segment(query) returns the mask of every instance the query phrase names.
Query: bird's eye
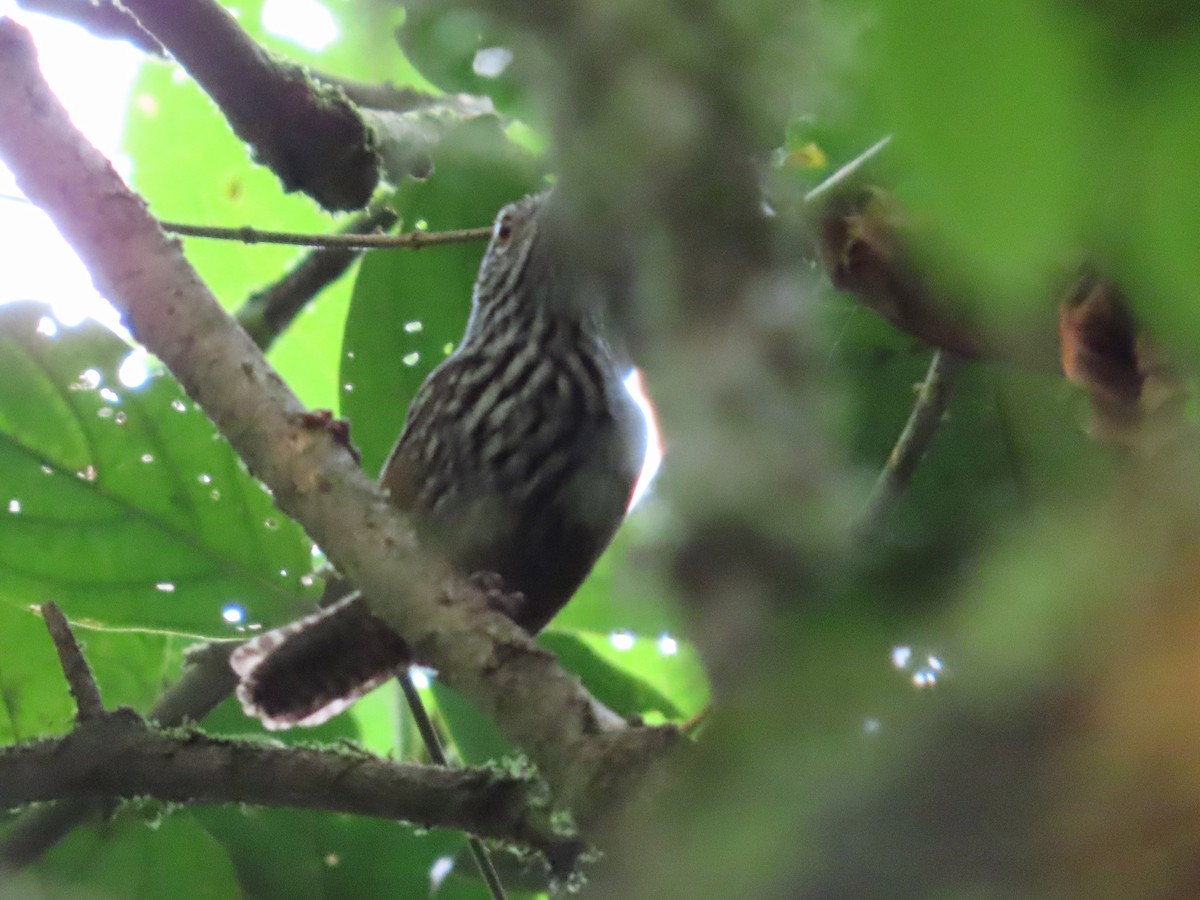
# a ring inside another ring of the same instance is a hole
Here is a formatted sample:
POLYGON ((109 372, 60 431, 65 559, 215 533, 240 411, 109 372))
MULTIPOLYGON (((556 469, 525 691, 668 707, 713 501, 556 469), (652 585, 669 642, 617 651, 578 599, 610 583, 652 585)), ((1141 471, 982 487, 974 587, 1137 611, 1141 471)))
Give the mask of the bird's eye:
POLYGON ((493 238, 497 243, 506 243, 512 235, 513 221, 511 215, 505 213, 496 223, 493 238))

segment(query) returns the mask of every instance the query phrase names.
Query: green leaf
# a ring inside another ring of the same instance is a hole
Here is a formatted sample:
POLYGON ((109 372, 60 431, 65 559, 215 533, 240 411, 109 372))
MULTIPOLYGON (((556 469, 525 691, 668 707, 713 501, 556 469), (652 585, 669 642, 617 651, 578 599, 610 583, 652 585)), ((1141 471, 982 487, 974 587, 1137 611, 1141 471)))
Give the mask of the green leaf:
MULTIPOLYGON (((564 667, 578 675, 593 696, 614 711, 626 717, 658 714, 669 719, 682 719, 684 715, 679 705, 642 675, 665 667, 671 657, 659 651, 657 641, 633 639, 626 650, 615 650, 609 636, 552 630, 540 634, 537 642, 555 653, 564 667)), ((704 682, 701 674, 698 684, 702 694, 704 682)))
MULTIPOLYGON (((374 253, 362 263, 356 280, 345 333, 341 371, 341 411, 352 423, 352 439, 361 451, 366 472, 377 473, 400 432, 409 403, 421 383, 461 337, 469 310, 472 288, 484 247, 482 243, 374 253)), ((536 189, 540 182, 532 159, 509 143, 492 118, 467 121, 448 132, 433 153, 435 173, 428 181, 405 184, 393 202, 408 229, 421 220, 432 231, 489 225, 500 207, 536 189)))
POLYGON ((31 612, 0 603, 0 632, 4 637, 3 651, 0 655, 0 742, 7 744, 53 733, 63 733, 69 729, 75 711, 52 643, 41 618, 31 612))
POLYGON ((657 525, 653 497, 649 497, 631 513, 584 583, 551 624, 556 629, 605 633, 624 631, 648 637, 682 633, 686 620, 667 598, 656 590, 657 586, 646 573, 634 570, 633 558, 639 547, 644 547, 657 525))
POLYGON ((176 812, 164 817, 152 827, 128 812, 106 824, 76 829, 37 865, 37 876, 50 897, 90 896, 76 893, 76 885, 95 890, 99 897, 108 896, 125 900, 157 900, 166 896, 176 900, 227 900, 241 896, 228 855, 188 813, 176 812))
MULTIPOLYGON (((634 639, 618 650, 607 635, 551 629, 541 632, 537 639, 540 645, 554 652, 567 670, 579 676, 585 688, 603 704, 624 717, 681 719, 699 712, 709 700, 707 682, 697 653, 690 647, 679 641, 665 650, 658 640, 634 639)), ((475 765, 512 755, 516 751, 495 725, 452 688, 435 680, 431 691, 463 763, 475 765)))
POLYGON ((407 7, 407 16, 398 34, 403 50, 423 76, 448 93, 465 93, 489 97, 497 110, 510 116, 528 120, 536 112, 527 101, 524 83, 513 77, 512 69, 520 67, 514 52, 521 52, 521 44, 512 33, 497 27, 485 16, 477 11, 431 3, 414 3, 407 7), (502 71, 495 75, 480 75, 474 68, 479 51, 494 53, 502 71), (507 53, 509 62, 505 63, 502 55, 507 53))
POLYGON ((338 900, 349 897, 426 897, 430 895, 430 873, 436 859, 454 856, 463 841, 462 835, 441 831, 419 834, 404 824, 301 810, 220 807, 198 810, 196 816, 214 837, 226 847, 236 869, 238 880, 247 896, 260 900, 338 900))
POLYGON ((1047 281, 1074 252, 1084 188, 1087 84, 1079 35, 1046 4, 1025 0, 977 6, 945 0, 911 3, 893 0, 882 5, 874 94, 882 126, 896 131, 897 140, 888 151, 903 157, 924 180, 898 191, 909 206, 937 222, 956 271, 968 273, 983 295, 981 311, 994 318, 1044 307, 1047 281))
POLYGON ((461 762, 465 765, 477 765, 514 755, 516 750, 495 724, 481 713, 458 692, 435 679, 431 687, 431 692, 436 701, 437 709, 451 736, 461 762))
POLYGON ((350 715, 338 715, 316 727, 308 728, 295 728, 278 731, 267 731, 257 718, 246 716, 236 698, 229 696, 203 720, 204 729, 208 733, 244 739, 256 738, 290 746, 306 746, 321 745, 335 746, 359 743, 360 733, 356 718, 350 715))
POLYGON ((156 374, 136 389, 123 386, 118 373, 131 348, 97 323, 87 322, 70 329, 56 325, 42 304, 18 304, 0 308, 0 540, 0 598, 19 606, 57 600, 70 618, 112 627, 146 628, 224 637, 233 629, 225 614, 240 614, 245 623, 275 623, 295 613, 316 588, 302 586, 311 561, 311 543, 301 529, 276 510, 264 488, 248 475, 234 453, 172 379, 156 374))

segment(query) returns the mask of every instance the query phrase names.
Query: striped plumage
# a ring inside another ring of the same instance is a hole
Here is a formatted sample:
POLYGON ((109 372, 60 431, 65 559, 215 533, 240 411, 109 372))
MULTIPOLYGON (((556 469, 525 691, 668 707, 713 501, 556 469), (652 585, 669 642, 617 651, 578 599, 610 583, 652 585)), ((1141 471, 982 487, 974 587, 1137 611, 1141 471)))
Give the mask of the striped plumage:
MULTIPOLYGON (((644 453, 644 422, 622 382, 623 368, 599 325, 604 299, 600 280, 581 278, 545 227, 545 194, 507 206, 499 215, 475 285, 471 315, 459 348, 429 375, 411 404, 403 431, 383 470, 381 482, 396 505, 410 513, 422 541, 445 555, 462 574, 499 573, 505 589, 523 596, 510 613, 531 634, 543 628, 579 587, 623 519, 644 453)), ((234 665, 243 681, 238 694, 247 710, 274 727, 321 722, 388 677, 408 656, 402 641, 368 612, 362 599, 353 599, 258 639, 235 653, 234 665)))

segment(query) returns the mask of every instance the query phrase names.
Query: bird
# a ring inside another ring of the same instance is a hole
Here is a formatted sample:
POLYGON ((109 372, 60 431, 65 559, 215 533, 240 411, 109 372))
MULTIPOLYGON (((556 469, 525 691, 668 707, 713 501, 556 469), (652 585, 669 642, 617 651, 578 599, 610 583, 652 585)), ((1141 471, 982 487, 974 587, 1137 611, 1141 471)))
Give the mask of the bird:
MULTIPOLYGON (((504 589, 504 612, 531 635, 541 630, 576 592, 624 520, 646 451, 647 422, 623 382, 630 367, 605 313, 629 283, 618 263, 605 268, 583 264, 557 223, 552 192, 541 192, 503 207, 496 217, 474 286, 468 323, 458 347, 430 373, 410 403, 402 432, 381 471, 380 484, 392 503, 410 516, 420 543, 443 556, 458 573, 504 589)), ((240 679, 237 694, 244 710, 272 729, 321 724, 413 661, 403 639, 373 613, 356 592, 314 614, 250 640, 233 652, 230 663, 240 679)))

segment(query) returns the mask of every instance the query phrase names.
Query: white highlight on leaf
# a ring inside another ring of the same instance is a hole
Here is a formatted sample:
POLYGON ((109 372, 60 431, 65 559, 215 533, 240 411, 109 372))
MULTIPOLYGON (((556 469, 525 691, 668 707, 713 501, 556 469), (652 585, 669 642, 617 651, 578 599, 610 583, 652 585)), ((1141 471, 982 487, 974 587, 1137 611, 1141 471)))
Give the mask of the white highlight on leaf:
POLYGON ((150 380, 150 371, 146 354, 135 350, 127 355, 122 361, 117 371, 118 381, 124 386, 131 389, 136 389, 145 385, 150 380))
POLYGON ((610 642, 615 649, 625 651, 632 649, 634 647, 636 639, 633 633, 628 631, 614 631, 609 636, 610 642))
POLYGON ((490 47, 477 50, 471 66, 475 74, 485 78, 496 78, 503 74, 513 60, 513 53, 508 47, 490 47))
POLYGON ((453 856, 441 856, 434 861, 430 869, 430 881, 432 892, 436 893, 445 878, 453 871, 455 864, 453 856))

